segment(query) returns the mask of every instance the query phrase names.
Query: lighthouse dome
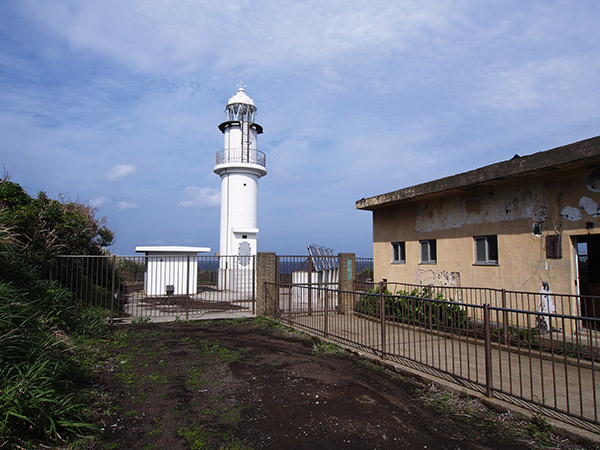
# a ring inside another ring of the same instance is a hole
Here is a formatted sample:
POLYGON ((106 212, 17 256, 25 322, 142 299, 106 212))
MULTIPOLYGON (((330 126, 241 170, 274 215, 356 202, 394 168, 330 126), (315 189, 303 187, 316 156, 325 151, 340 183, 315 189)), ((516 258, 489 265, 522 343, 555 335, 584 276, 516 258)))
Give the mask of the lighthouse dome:
POLYGON ((234 104, 245 104, 250 105, 255 107, 254 102, 246 93, 243 87, 239 87, 237 93, 228 100, 227 106, 234 104))

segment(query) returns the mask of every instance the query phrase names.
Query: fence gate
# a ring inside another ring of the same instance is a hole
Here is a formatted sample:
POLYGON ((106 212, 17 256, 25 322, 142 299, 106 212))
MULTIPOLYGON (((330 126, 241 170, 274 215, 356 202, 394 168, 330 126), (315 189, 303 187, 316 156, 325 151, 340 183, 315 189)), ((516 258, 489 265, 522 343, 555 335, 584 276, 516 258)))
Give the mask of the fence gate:
POLYGON ((105 308, 111 320, 149 320, 153 321, 190 320, 244 317, 254 317, 256 310, 256 256, 201 256, 161 255, 157 256, 62 256, 57 258, 52 273, 52 278, 71 290, 82 303, 105 308))

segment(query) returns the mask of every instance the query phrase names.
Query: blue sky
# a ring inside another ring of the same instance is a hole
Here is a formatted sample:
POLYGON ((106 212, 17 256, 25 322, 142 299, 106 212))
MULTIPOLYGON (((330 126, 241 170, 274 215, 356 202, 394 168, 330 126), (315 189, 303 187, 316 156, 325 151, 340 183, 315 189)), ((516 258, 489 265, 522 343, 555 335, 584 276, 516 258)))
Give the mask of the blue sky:
POLYGON ((216 153, 224 145, 217 125, 224 120, 224 107, 241 79, 258 107, 257 122, 265 128, 257 146, 267 154, 268 175, 259 182, 259 251, 275 251, 281 254, 306 254, 306 245, 314 243, 368 257, 372 252, 371 213, 354 209, 356 200, 512 158, 600 135, 600 2, 593 0, 568 1, 526 0, 266 1, 65 0, 0 2, 0 162, 5 170, 33 196, 40 190, 94 205, 117 235, 112 252, 131 255, 137 245, 200 245, 218 251, 219 215, 219 177, 212 172, 216 153))

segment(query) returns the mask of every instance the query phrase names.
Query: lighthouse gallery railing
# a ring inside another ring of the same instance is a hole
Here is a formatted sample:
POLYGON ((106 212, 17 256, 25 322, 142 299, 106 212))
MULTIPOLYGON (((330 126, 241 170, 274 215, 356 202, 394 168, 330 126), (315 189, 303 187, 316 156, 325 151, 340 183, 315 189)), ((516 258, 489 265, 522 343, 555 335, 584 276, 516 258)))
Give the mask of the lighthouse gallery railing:
POLYGON ((225 149, 216 153, 216 164, 233 163, 248 163, 260 165, 266 168, 266 156, 264 152, 253 149, 232 148, 230 149, 225 149))

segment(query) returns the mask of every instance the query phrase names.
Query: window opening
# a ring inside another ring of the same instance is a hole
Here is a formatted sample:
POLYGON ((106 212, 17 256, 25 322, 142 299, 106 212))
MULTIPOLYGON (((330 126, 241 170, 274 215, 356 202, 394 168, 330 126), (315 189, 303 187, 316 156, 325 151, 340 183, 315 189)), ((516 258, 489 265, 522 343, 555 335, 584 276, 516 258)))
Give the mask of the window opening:
POLYGON ((561 235, 556 234, 554 235, 546 235, 546 259, 562 259, 562 254, 561 235))
POLYGON ((497 235, 489 235, 487 236, 480 236, 474 237, 475 243, 475 264, 490 265, 498 265, 498 248, 497 235))
POLYGON ((393 252, 393 263, 405 263, 405 242, 394 242, 393 244, 392 242, 393 252))
POLYGON ((437 260, 436 240, 424 240, 420 241, 421 247, 421 264, 436 264, 437 260))

